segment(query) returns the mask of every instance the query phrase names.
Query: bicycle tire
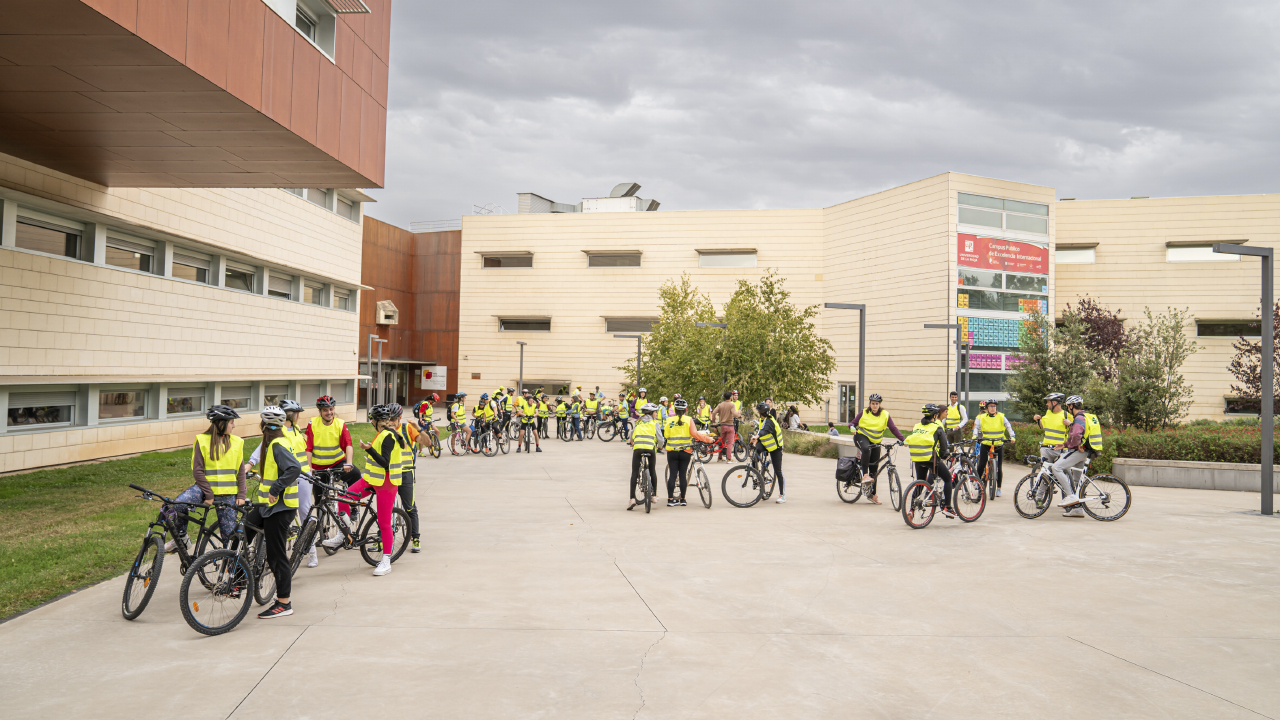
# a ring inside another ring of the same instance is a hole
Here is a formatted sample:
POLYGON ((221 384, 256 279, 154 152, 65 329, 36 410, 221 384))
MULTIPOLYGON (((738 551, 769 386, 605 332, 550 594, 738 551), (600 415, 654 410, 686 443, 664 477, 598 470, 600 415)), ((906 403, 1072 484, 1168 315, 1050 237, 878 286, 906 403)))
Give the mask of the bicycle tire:
POLYGON ((741 508, 751 507, 760 502, 763 496, 763 482, 759 472, 749 465, 739 465, 728 469, 722 479, 722 494, 730 505, 741 508), (734 490, 734 495, 729 494, 731 485, 734 490))
POLYGON ((887 474, 891 506, 896 511, 900 511, 902 504, 902 488, 899 476, 895 468, 889 468, 887 474))
POLYGON ((528 454, 533 443, 532 438, 533 430, 527 423, 522 433, 523 444, 525 453, 528 454))
POLYGON ((499 450, 499 443, 493 432, 485 432, 480 440, 480 450, 485 457, 495 457, 499 450))
MULTIPOLYGON (((334 533, 340 532, 334 515, 326 512, 322 516, 320 523, 319 538, 322 540, 331 537, 334 533)), ((327 556, 331 556, 337 553, 343 547, 328 547, 319 542, 318 546, 323 548, 327 556)))
POLYGON ((584 429, 584 435, 586 439, 594 439, 596 432, 596 421, 592 421, 587 423, 584 429))
MULTIPOLYGON (((375 515, 370 514, 359 543, 362 557, 370 566, 377 566, 383 556, 380 531, 375 515), (376 539, 370 534, 374 532, 379 532, 376 539)), ((406 549, 410 541, 409 536, 410 519, 407 512, 401 508, 397 507, 392 509, 392 528, 393 544, 392 563, 399 559, 406 549)))
POLYGON ((696 482, 700 496, 705 508, 710 509, 712 505, 713 495, 708 476, 702 467, 697 467, 695 474, 696 482))
POLYGON ((617 434, 617 430, 616 423, 611 422, 605 424, 600 427, 597 435, 600 440, 604 442, 610 442, 617 434))
POLYGON ((960 482, 954 483, 952 497, 951 507, 958 518, 967 523, 977 520, 982 514, 985 508, 986 500, 986 491, 981 481, 967 474, 959 475, 960 482))
POLYGON ((558 433, 561 440, 565 442, 572 442, 571 423, 558 423, 558 426, 563 425, 563 428, 558 427, 558 433))
POLYGON ((310 518, 295 542, 290 557, 291 574, 295 574, 299 568, 304 557, 308 556, 311 545, 316 539, 316 535, 319 525, 315 518, 310 518))
POLYGON ((121 607, 123 617, 128 620, 134 620, 144 611, 154 592, 162 571, 164 556, 162 535, 147 534, 143 540, 134 562, 126 578, 121 607), (134 583, 140 583, 140 588, 134 583), (149 552, 151 557, 147 559, 149 552))
POLYGON ((428 450, 432 457, 437 459, 441 456, 440 443, 440 438, 435 433, 429 434, 428 446, 428 450))
POLYGON ((511 446, 511 441, 504 432, 494 431, 494 441, 499 451, 503 454, 508 454, 511 446))
POLYGON ((937 510, 936 503, 928 499, 932 490, 932 484, 922 480, 916 480, 907 486, 901 511, 905 524, 914 529, 921 529, 930 524, 937 510))
POLYGON ((748 453, 748 449, 745 442, 739 436, 735 441, 733 448, 733 456, 736 462, 742 463, 746 461, 748 453))
POLYGON ((863 495, 862 482, 863 476, 860 468, 855 465, 855 470, 854 477, 847 481, 836 479, 838 497, 844 502, 849 504, 856 503, 863 495))
POLYGON ((638 480, 641 484, 644 497, 645 513, 650 514, 652 507, 653 497, 656 490, 652 485, 650 475, 649 460, 648 456, 642 456, 639 471, 638 480))
POLYGON ((461 438, 462 432, 459 430, 451 433, 448 441, 449 449, 452 455, 457 456, 463 455, 466 450, 466 442, 461 438), (464 449, 460 452, 458 448, 460 444, 464 449))
POLYGON ((1036 472, 1023 478, 1016 487, 1014 494, 1014 508, 1023 518, 1030 519, 1038 518, 1046 512, 1052 503, 1054 482, 1048 478, 1043 478, 1042 482, 1037 485, 1033 481, 1039 476, 1036 472), (1033 485, 1036 497, 1032 497, 1033 485))
POLYGON ((1112 475, 1106 474, 1100 474, 1086 478, 1080 490, 1080 496, 1083 501, 1081 505, 1087 514, 1097 520, 1104 521, 1111 521, 1118 520, 1126 514, 1131 505, 1131 493, 1127 484, 1122 480, 1112 475), (1105 513, 1095 512, 1094 506, 1109 508, 1118 493, 1123 493, 1124 501, 1118 512, 1105 513), (1109 501, 1104 503, 1102 499, 1103 494, 1109 496, 1109 501), (1091 487, 1098 492, 1090 496, 1089 492, 1091 487), (1099 479, 1107 485, 1098 486, 1099 479))
POLYGON ((766 501, 770 499, 777 483, 776 474, 771 463, 767 462, 762 465, 760 472, 763 485, 763 489, 762 500, 766 501))
POLYGON ((263 532, 258 532, 250 547, 250 567, 255 581, 252 588, 255 601, 260 605, 265 605, 275 597, 276 579, 267 562, 265 547, 265 536, 263 532))
POLYGON ((256 586, 250 565, 243 556, 232 550, 222 549, 212 551, 197 558, 184 576, 180 590, 180 602, 184 619, 190 627, 200 633, 211 636, 221 635, 235 628, 247 614, 254 598, 248 586, 256 586), (214 579, 212 587, 207 588, 202 584, 197 584, 197 593, 200 597, 193 599, 191 595, 192 582, 195 577, 208 577, 214 579), (239 602, 239 607, 223 607, 228 602, 239 602), (202 601, 206 603, 204 612, 199 608, 202 601), (211 624, 205 619, 222 621, 211 624))
POLYGON ((708 462, 712 457, 712 453, 706 444, 699 442, 694 442, 694 453, 697 458, 698 462, 703 463, 708 462))

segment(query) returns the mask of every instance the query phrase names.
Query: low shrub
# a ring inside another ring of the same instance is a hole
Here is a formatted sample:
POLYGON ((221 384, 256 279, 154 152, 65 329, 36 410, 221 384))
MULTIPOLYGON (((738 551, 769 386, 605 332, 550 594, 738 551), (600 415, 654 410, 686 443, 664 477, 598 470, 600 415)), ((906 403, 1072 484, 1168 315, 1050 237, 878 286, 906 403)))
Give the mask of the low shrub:
POLYGON ((828 440, 826 435, 817 435, 812 433, 784 431, 784 452, 823 458, 834 459, 838 457, 838 450, 836 445, 828 440))
MULTIPOLYGON (((1112 460, 1117 457, 1139 459, 1209 462, 1261 463, 1261 434, 1259 424, 1255 419, 1222 421, 1202 420, 1161 430, 1143 431, 1131 428, 1125 429, 1103 428, 1103 450, 1091 465, 1091 470, 1099 472, 1111 472, 1112 460)), ((1023 456, 1037 454, 1042 434, 1040 428, 1034 424, 1013 423, 1016 438, 1011 459, 1020 460, 1023 456)))

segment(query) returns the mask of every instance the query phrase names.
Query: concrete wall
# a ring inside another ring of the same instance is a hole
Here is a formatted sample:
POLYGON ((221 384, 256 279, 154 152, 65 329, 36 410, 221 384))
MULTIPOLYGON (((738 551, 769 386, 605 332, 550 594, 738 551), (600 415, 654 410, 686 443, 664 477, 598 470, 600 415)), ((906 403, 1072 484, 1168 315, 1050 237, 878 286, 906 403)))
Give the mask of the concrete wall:
MULTIPOLYGON (((1148 486, 1252 492, 1261 492, 1261 464, 1255 464, 1149 460, 1118 458, 1113 461, 1113 474, 1132 486, 1148 486)), ((1280 467, 1274 467, 1273 478, 1275 491, 1280 492, 1280 467)))

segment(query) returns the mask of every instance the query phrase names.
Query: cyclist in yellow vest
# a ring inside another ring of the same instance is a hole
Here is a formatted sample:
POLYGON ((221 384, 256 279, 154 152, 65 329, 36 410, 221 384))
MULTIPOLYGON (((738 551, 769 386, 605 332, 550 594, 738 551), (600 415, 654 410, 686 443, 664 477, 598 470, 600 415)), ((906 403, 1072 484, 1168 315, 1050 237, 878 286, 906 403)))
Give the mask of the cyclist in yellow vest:
MULTIPOLYGON (((197 435, 192 447, 191 471, 194 484, 178 494, 175 501, 188 504, 208 503, 214 500, 225 502, 233 500, 238 506, 246 500, 245 471, 243 464, 243 440, 231 433, 239 416, 235 409, 219 404, 211 407, 205 414, 211 425, 204 433, 197 435)), ((186 529, 190 521, 175 505, 165 510, 169 518, 181 517, 187 521, 177 523, 181 536, 169 540, 165 547, 166 552, 175 552, 179 542, 188 543, 186 529)), ((236 513, 228 508, 216 508, 217 516, 224 541, 230 538, 236 527, 236 513)))
MULTIPOLYGON (((397 432, 405 450, 402 455, 401 482, 397 491, 401 506, 409 516, 410 552, 415 554, 421 552, 419 511, 416 504, 416 463, 417 455, 415 450, 418 433, 414 423, 404 422, 402 410, 393 420, 398 423, 397 432)), ((394 412, 398 405, 393 404, 388 407, 394 412)))
MULTIPOLYGON (((380 533, 383 556, 373 572, 376 577, 390 573, 393 548, 392 513, 399 488, 402 484, 406 456, 412 454, 403 445, 403 441, 397 432, 402 409, 398 404, 373 406, 369 411, 369 419, 377 435, 373 443, 361 442, 361 447, 366 451, 365 466, 362 479, 348 488, 347 493, 360 498, 372 493, 376 495, 376 512, 380 533)), ((350 507, 347 503, 339 502, 340 521, 349 526, 350 507)), ((326 540, 323 544, 329 547, 336 547, 342 544, 340 537, 337 543, 331 544, 332 540, 326 540)))
POLYGON ((541 453, 539 433, 537 431, 537 419, 538 403, 532 399, 530 388, 523 388, 521 398, 517 400, 515 407, 521 423, 521 434, 517 436, 516 453, 521 452, 523 443, 523 434, 528 433, 532 435, 535 442, 537 452, 541 453))
POLYGON ((557 437, 562 430, 562 426, 567 422, 569 407, 562 396, 557 396, 554 402, 557 431, 557 437))
POLYGON ((326 395, 316 400, 319 416, 311 419, 305 430, 307 441, 308 462, 313 470, 331 469, 340 466, 343 480, 349 483, 359 479, 359 473, 353 465, 354 448, 350 434, 343 420, 336 416, 336 401, 333 397, 326 395))
POLYGON ((1080 505, 1081 501, 1068 473, 1073 468, 1083 466, 1088 459, 1095 457, 1102 449, 1102 437, 1100 424, 1096 416, 1083 410, 1083 400, 1078 394, 1066 398, 1065 405, 1073 417, 1068 426, 1067 436, 1063 444, 1061 457, 1051 465, 1052 474, 1060 486, 1063 497, 1062 501, 1057 504, 1064 509, 1064 515, 1070 517, 1083 517, 1085 513, 1080 505))
POLYGON ((574 395, 570 400, 568 414, 571 425, 570 435, 571 439, 583 440, 582 421, 583 404, 580 396, 574 395))
POLYGON ((883 504, 878 499, 876 488, 877 477, 881 455, 881 443, 887 430, 901 443, 904 439, 903 435, 896 427, 887 410, 882 408, 883 398, 879 393, 870 394, 867 410, 858 412, 849 428, 854 432, 855 443, 859 450, 864 477, 870 476, 872 482, 871 501, 876 504, 883 504))
POLYGON ((1013 428, 1004 414, 999 412, 997 400, 991 399, 984 403, 985 412, 981 413, 975 420, 973 438, 980 441, 983 448, 978 457, 977 474, 980 478, 985 471, 989 448, 994 448, 994 471, 996 478, 996 496, 1001 497, 1003 453, 1005 443, 1012 443, 1016 438, 1013 428))
MULTIPOLYGON (((414 413, 420 432, 428 433, 433 436, 432 441, 438 442, 439 438, 434 425, 434 404, 439 402, 440 398, 437 393, 433 393, 428 397, 423 399, 414 409, 414 413)), ((428 445, 430 441, 424 440, 420 445, 420 454, 428 451, 428 445)))
POLYGON ((1041 427, 1043 434, 1040 449, 1040 456, 1048 462, 1054 462, 1061 456, 1061 452, 1066 439, 1067 427, 1071 421, 1070 415, 1062 408, 1063 393, 1051 393, 1045 397, 1047 412, 1043 415, 1035 415, 1033 419, 1041 427))
POLYGON ((456 423, 459 430, 463 433, 464 443, 469 444, 474 427, 468 424, 467 419, 467 413, 465 405, 466 392, 458 392, 455 396, 455 400, 449 407, 447 413, 447 418, 451 423, 456 423))
POLYGON ((708 431, 711 419, 712 408, 707 402, 704 396, 699 396, 696 411, 695 418, 697 425, 702 431, 708 431))
POLYGON ((651 403, 646 403, 639 408, 641 413, 629 443, 633 450, 630 489, 630 503, 626 510, 632 510, 637 504, 636 491, 638 483, 642 455, 649 457, 649 481, 656 495, 656 450, 663 445, 664 438, 662 424, 657 417, 658 407, 651 403))
POLYGON ((949 394, 949 401, 943 417, 944 428, 947 432, 949 442, 955 443, 962 439, 964 427, 968 421, 967 408, 960 403, 960 394, 954 391, 949 394))
POLYGON ((943 479, 944 483, 942 502, 944 517, 954 519, 955 515, 950 506, 951 497, 953 492, 953 480, 943 460, 950 455, 950 446, 945 429, 938 418, 943 408, 929 402, 922 409, 922 418, 905 440, 910 452, 916 479, 925 480, 930 479, 930 473, 943 479))
POLYGON ((685 499, 688 482, 688 470, 692 457, 692 444, 695 434, 699 435, 693 425, 693 419, 685 413, 688 405, 683 399, 675 401, 672 414, 662 421, 662 430, 666 446, 668 507, 687 506, 685 499), (678 481, 679 493, 674 492, 678 481))
POLYGON ((618 402, 615 408, 615 416, 619 423, 619 434, 625 438, 629 429, 631 409, 626 391, 623 391, 618 393, 618 402))
POLYGON ((302 468, 295 453, 294 445, 284 434, 286 414, 279 406, 267 406, 260 411, 263 451, 261 455, 261 478, 257 494, 257 502, 266 503, 266 507, 256 508, 246 516, 246 542, 252 543, 257 531, 253 528, 260 527, 264 535, 267 563, 276 580, 276 600, 271 606, 257 615, 261 619, 269 619, 293 614, 290 600, 292 571, 287 545, 291 525, 296 518, 299 504, 297 479, 301 476, 302 468))
POLYGON ((778 493, 775 503, 785 503, 785 482, 782 471, 782 463, 784 443, 782 428, 776 417, 776 412, 768 402, 761 402, 756 405, 757 413, 761 419, 752 442, 757 443, 769 454, 769 461, 773 466, 775 475, 777 479, 777 489, 778 493))

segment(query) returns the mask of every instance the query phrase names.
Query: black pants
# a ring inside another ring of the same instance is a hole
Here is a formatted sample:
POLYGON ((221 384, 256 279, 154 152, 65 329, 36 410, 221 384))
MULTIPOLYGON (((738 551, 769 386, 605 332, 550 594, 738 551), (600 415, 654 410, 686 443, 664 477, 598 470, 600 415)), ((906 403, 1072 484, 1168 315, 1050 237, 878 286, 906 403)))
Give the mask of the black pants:
POLYGON ((951 497, 953 493, 953 479, 944 463, 936 461, 915 462, 915 475, 917 480, 928 480, 930 468, 936 475, 944 480, 944 488, 941 507, 949 509, 951 497))
POLYGON ((669 451, 666 455, 668 468, 667 477, 667 496, 670 500, 674 495, 675 486, 678 478, 679 486, 679 499, 684 499, 688 483, 688 471, 691 461, 691 454, 683 451, 669 451))
POLYGON ((855 443, 859 449, 861 457, 861 467, 865 478, 869 476, 871 481, 871 494, 876 496, 876 484, 878 468, 882 449, 878 443, 873 443, 864 435, 858 433, 855 437, 855 443))
MULTIPOLYGON (((995 447, 994 452, 995 458, 993 472, 995 476, 997 489, 1002 487, 1003 461, 1003 445, 995 447)), ((986 466, 989 446, 985 445, 980 445, 981 451, 978 456, 977 475, 981 478, 986 466)))
POLYGON ((784 453, 783 449, 780 447, 772 451, 766 450, 763 445, 758 443, 757 446, 758 451, 765 456, 765 464, 772 464, 775 476, 777 479, 777 491, 779 495, 785 495, 785 483, 782 472, 782 457, 784 453))
POLYGON ((256 534, 255 526, 263 528, 267 563, 276 580, 276 597, 290 597, 292 574, 286 547, 290 525, 296 516, 296 509, 290 509, 277 512, 264 518, 261 514, 261 509, 253 509, 246 518, 246 540, 251 544, 256 534))
POLYGON ((633 449, 631 480, 630 481, 630 497, 636 499, 637 482, 640 470, 640 459, 642 455, 649 457, 649 480, 656 493, 656 454, 654 450, 633 449))
POLYGON ((415 539, 419 538, 419 514, 416 504, 414 471, 405 471, 402 475, 402 483, 398 489, 399 500, 410 518, 410 538, 415 539))

